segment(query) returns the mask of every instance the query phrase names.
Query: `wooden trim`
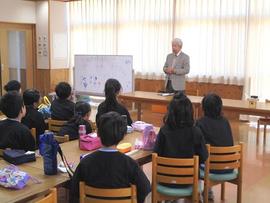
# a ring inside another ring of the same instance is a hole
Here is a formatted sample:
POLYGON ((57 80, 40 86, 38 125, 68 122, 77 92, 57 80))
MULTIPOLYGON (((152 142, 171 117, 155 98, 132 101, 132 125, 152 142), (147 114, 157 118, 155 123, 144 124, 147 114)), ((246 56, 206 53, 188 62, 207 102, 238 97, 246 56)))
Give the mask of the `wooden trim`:
POLYGON ((51 5, 51 0, 48 0, 48 53, 49 65, 49 69, 51 69, 51 64, 52 66, 51 59, 51 7, 52 3, 51 5))

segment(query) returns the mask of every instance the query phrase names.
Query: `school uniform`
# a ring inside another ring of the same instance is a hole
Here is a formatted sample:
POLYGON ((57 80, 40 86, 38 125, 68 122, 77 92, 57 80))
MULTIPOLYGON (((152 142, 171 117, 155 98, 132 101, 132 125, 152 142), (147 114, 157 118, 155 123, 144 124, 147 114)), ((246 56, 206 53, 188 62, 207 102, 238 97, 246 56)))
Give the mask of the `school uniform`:
POLYGON ((32 128, 36 128, 36 135, 37 145, 39 142, 39 136, 44 133, 45 129, 46 131, 46 126, 42 113, 41 113, 32 105, 27 105, 26 108, 26 114, 24 118, 23 117, 21 122, 25 125, 30 129, 32 128))
POLYGON ((172 129, 167 125, 165 124, 160 130, 157 136, 157 139, 155 145, 154 150, 158 155, 158 156, 174 158, 191 158, 195 155, 199 155, 200 162, 204 162, 208 157, 208 153, 206 148, 204 139, 202 133, 199 128, 195 127, 187 127, 172 129))
POLYGON ((60 98, 53 100, 52 104, 51 105, 51 118, 57 120, 63 120, 67 121, 71 119, 74 115, 74 110, 75 106, 74 102, 71 101, 66 99, 58 99, 60 98))
POLYGON ((151 190, 149 181, 146 176, 135 161, 129 157, 121 153, 116 150, 106 148, 102 148, 83 158, 78 166, 72 179, 72 183, 71 194, 72 202, 78 202, 79 196, 79 182, 84 181, 88 185, 93 187, 102 188, 121 188, 128 187, 132 184, 136 185, 137 189, 137 203, 143 203, 146 196, 151 190))
POLYGON ((3 149, 7 148, 16 149, 22 149, 26 151, 34 151, 35 149, 35 141, 29 129, 23 124, 13 119, 5 119, 7 120, 0 121, 0 148, 3 149))
MULTIPOLYGON (((230 125, 228 121, 225 117, 221 116, 220 117, 215 119, 205 116, 203 116, 203 117, 198 120, 197 120, 196 124, 201 130, 205 139, 206 143, 211 145, 212 146, 220 146, 218 147, 227 146, 233 146, 233 138, 231 129, 230 125)), ((225 173, 230 173, 234 170, 228 169, 224 169, 226 170, 212 170, 209 172, 214 173, 222 174, 225 173)))
POLYGON ((205 139, 206 143, 211 145, 214 146, 233 146, 233 138, 231 129, 230 125, 228 121, 225 117, 220 117, 216 119, 205 116, 201 117, 196 123, 196 127, 197 125, 201 130, 205 139))
POLYGON ((132 120, 128 111, 124 106, 118 103, 114 106, 113 105, 109 111, 108 110, 105 105, 105 102, 102 102, 98 107, 96 117, 96 123, 98 123, 100 116, 110 111, 114 111, 120 114, 121 115, 126 115, 127 117, 127 124, 130 126, 132 124, 132 120))
MULTIPOLYGON (((71 140, 78 139, 79 137, 79 132, 78 134, 79 127, 80 126, 73 121, 70 121, 65 124, 64 125, 60 130, 58 134, 60 136, 69 135, 69 140, 71 140)), ((82 121, 80 125, 85 125, 86 129, 86 134, 88 134, 92 132, 92 129, 90 123, 87 121, 82 119, 82 121)))

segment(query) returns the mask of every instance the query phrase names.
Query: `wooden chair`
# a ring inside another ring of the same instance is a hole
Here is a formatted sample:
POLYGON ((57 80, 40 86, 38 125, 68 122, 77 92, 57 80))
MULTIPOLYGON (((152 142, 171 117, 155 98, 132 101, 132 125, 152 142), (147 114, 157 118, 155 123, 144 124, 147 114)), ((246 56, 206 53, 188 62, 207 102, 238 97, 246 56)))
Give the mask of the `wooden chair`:
POLYGON ((67 122, 65 121, 60 120, 48 119, 48 130, 54 133, 55 134, 54 136, 56 140, 60 143, 67 142, 69 141, 69 135, 59 136, 57 134, 65 123, 67 122))
POLYGON ((35 202, 38 203, 57 203, 57 192, 56 188, 54 188, 50 189, 49 195, 48 193, 44 198, 43 198, 35 202))
POLYGON ((56 135, 54 135, 55 140, 60 143, 68 142, 69 140, 69 135, 60 136, 56 135))
POLYGON ((0 149, 0 157, 3 157, 4 149, 0 149))
POLYGON ((61 127, 67 122, 65 121, 60 120, 48 119, 48 130, 54 132, 56 134, 60 131, 61 127))
MULTIPOLYGON (((260 125, 263 125, 264 126, 263 131, 263 138, 265 143, 266 137, 266 129, 267 125, 270 125, 270 117, 260 117, 257 122, 257 142, 259 141, 260 127, 260 125)), ((266 103, 270 103, 270 100, 266 99, 265 102, 266 103)))
POLYGON ((221 199, 224 200, 225 192, 225 182, 229 182, 233 184, 237 185, 237 203, 241 203, 242 193, 242 182, 243 160, 243 144, 241 143, 238 145, 227 147, 214 147, 207 144, 207 147, 209 155, 208 159, 206 161, 204 170, 200 169, 200 175, 204 180, 204 203, 208 203, 208 189, 214 185, 221 184, 221 199), (211 170, 223 170, 226 169, 233 169, 233 172, 229 173, 222 174, 212 173, 208 172, 211 170))
POLYGON ((199 202, 198 177, 198 156, 194 156, 193 158, 187 159, 178 159, 172 158, 158 157, 156 153, 152 153, 152 203, 155 203, 159 201, 166 200, 176 200, 182 198, 191 198, 193 202, 199 202), (175 184, 183 184, 188 186, 184 188, 175 188, 161 185, 160 183, 175 184))
POLYGON ((85 183, 84 182, 80 182, 80 203, 135 203, 137 202, 136 191, 136 186, 134 185, 130 185, 132 186, 127 188, 113 189, 105 189, 97 188, 85 185, 85 183), (114 198, 112 200, 108 199, 110 198, 114 198))
POLYGON ((37 140, 36 135, 36 128, 31 128, 30 131, 31 131, 31 135, 32 135, 35 141, 35 145, 37 146, 37 143, 36 138, 37 140))

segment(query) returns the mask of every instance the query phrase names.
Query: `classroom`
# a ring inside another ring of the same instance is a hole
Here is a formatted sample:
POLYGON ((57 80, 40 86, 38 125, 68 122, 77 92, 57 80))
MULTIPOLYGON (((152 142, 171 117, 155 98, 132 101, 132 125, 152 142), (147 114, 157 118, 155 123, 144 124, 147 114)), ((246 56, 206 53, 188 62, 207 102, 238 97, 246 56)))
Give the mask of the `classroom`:
POLYGON ((269 55, 270 51, 270 0, 0 0, 0 203, 18 202, 55 203, 97 202, 104 203, 149 202, 182 203, 196 202, 207 203, 268 203, 270 199, 270 93, 269 89, 270 67, 269 55))

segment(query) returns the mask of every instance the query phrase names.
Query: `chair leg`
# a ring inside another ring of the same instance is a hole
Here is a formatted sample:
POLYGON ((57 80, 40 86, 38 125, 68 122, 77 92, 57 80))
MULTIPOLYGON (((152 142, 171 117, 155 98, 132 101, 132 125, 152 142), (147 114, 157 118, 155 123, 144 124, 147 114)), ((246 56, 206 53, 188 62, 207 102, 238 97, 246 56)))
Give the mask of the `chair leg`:
POLYGON ((224 181, 221 185, 221 200, 224 200, 225 198, 225 183, 224 181))
POLYGON ((237 187, 237 203, 241 203, 242 201, 242 183, 239 183, 237 187))
POLYGON ((259 138, 260 128, 260 122, 258 120, 257 125, 257 135, 256 133, 257 144, 259 142, 259 138))
POLYGON ((264 132, 263 136, 264 142, 263 140, 264 144, 266 140, 266 130, 267 128, 266 127, 268 126, 264 125, 264 132))
POLYGON ((152 203, 157 203, 158 202, 157 199, 156 194, 154 194, 153 190, 152 192, 152 203))
POLYGON ((204 187, 203 195, 204 203, 208 203, 208 188, 205 184, 204 187))

